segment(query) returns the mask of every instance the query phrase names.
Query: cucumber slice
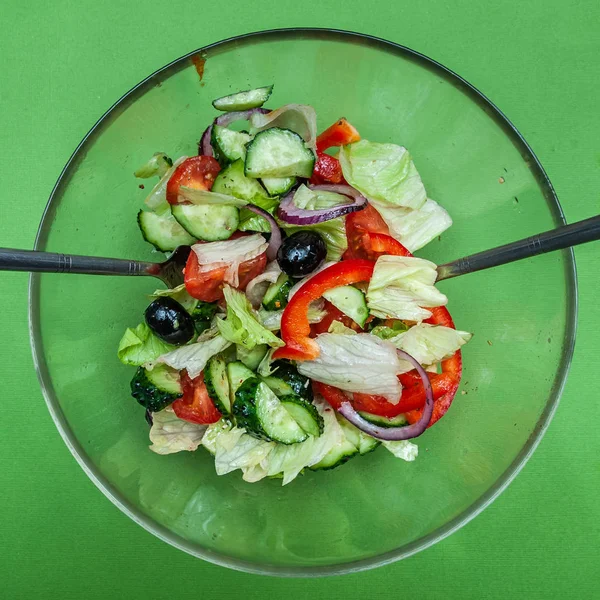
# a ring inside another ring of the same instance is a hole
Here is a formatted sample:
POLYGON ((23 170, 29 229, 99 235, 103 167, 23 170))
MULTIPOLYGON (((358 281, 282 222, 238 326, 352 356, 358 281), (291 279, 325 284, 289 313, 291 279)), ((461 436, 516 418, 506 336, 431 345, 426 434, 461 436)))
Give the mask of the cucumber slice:
POLYGON ((362 291, 352 286, 341 286, 327 291, 322 296, 337 308, 352 319, 359 325, 363 327, 369 315, 369 311, 367 305, 365 296, 362 291))
POLYGON ((245 159, 246 153, 246 144, 252 140, 252 136, 246 133, 234 131, 222 126, 214 125, 212 129, 211 140, 211 144, 213 148, 215 157, 220 164, 224 166, 239 159, 245 159))
POLYGON ((227 374, 229 382, 231 402, 233 402, 236 391, 241 386, 243 382, 250 378, 256 377, 255 373, 249 369, 243 364, 240 362, 232 362, 227 365, 227 374))
POLYGON ((204 371, 204 380, 208 394, 215 404, 218 410, 223 414, 231 414, 231 404, 230 389, 227 371, 227 366, 223 358, 216 356, 210 359, 204 371))
POLYGON ((344 437, 341 442, 337 444, 316 464, 310 467, 311 470, 326 470, 333 469, 343 464, 353 457, 359 454, 358 448, 344 437))
POLYGON ((276 311, 284 308, 288 302, 288 296, 293 284, 289 277, 285 273, 281 273, 278 277, 276 281, 269 286, 263 298, 262 303, 263 307, 267 310, 276 311))
POLYGON ((181 385, 179 371, 176 370, 164 364, 158 364, 151 370, 146 370, 146 376, 149 382, 160 390, 171 394, 182 395, 183 391, 181 385))
POLYGON ((282 196, 288 193, 296 183, 297 181, 296 177, 286 177, 284 178, 264 178, 260 180, 270 196, 282 196))
POLYGON ((165 365, 158 365, 151 371, 139 366, 130 384, 131 394, 137 401, 140 404, 152 412, 157 412, 164 409, 174 401, 181 396, 182 392, 178 372, 165 365))
POLYGON ((245 91, 242 91, 216 99, 212 103, 214 108, 221 111, 238 111, 261 107, 269 98, 273 89, 272 85, 245 91))
POLYGON ((242 362, 245 366, 254 371, 257 369, 260 363, 268 351, 268 346, 265 344, 256 345, 252 350, 249 350, 240 345, 236 345, 236 356, 237 360, 242 362))
POLYGON ((313 400, 313 391, 310 383, 310 379, 300 374, 292 364, 282 361, 276 361, 273 365, 276 369, 273 375, 262 379, 278 396, 284 396, 290 394, 294 394, 299 396, 310 402, 313 400))
POLYGON ((315 155, 305 144, 302 138, 296 133, 290 130, 274 127, 258 133, 252 142, 248 143, 245 167, 245 175, 254 178, 268 178, 299 177, 308 178, 312 176, 315 160, 315 155))
POLYGON ((320 436, 323 431, 324 426, 324 422, 316 407, 302 398, 296 395, 289 395, 281 398, 281 404, 287 411, 301 428, 308 434, 314 437, 320 436))
POLYGON ((272 390, 257 378, 253 377, 245 380, 235 393, 235 401, 233 405, 233 412, 237 425, 246 429, 248 433, 256 437, 276 441, 287 445, 301 442, 307 439, 308 435, 292 417, 272 390))
POLYGON ((336 412, 336 417, 343 431, 345 438, 356 447, 361 455, 367 454, 375 449, 380 445, 380 441, 364 433, 352 424, 340 414, 336 412))
POLYGON ((271 376, 266 377, 261 377, 261 381, 268 385, 273 392, 279 397, 283 397, 294 394, 294 389, 287 383, 281 379, 277 377, 271 376))
POLYGON ((192 245, 197 239, 189 234, 177 221, 172 215, 170 210, 160 215, 151 212, 140 210, 137 215, 137 219, 139 227, 145 240, 153 245, 157 250, 165 252, 172 251, 181 245, 192 245))
POLYGON ((180 225, 190 234, 203 241, 213 241, 226 240, 236 231, 239 224, 239 212, 238 208, 228 205, 206 204, 208 205, 178 204, 172 206, 171 210, 173 215, 180 225))
POLYGON ((246 177, 244 173, 244 160, 237 160, 221 171, 217 176, 211 189, 212 192, 227 194, 258 205, 267 210, 273 203, 264 189, 256 179, 246 177))
POLYGON ((391 418, 386 417, 361 411, 358 413, 367 421, 374 424, 385 428, 398 427, 408 425, 407 419, 405 415, 401 414, 395 417, 391 418))

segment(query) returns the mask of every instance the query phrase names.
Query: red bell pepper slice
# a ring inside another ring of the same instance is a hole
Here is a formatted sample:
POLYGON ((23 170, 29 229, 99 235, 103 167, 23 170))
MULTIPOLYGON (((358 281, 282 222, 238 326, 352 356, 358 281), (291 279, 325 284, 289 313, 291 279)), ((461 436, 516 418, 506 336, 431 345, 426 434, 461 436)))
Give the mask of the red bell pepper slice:
POLYGON ((317 150, 317 158, 310 183, 314 185, 329 184, 340 184, 345 183, 341 166, 339 159, 317 150))
POLYGON ((317 146, 317 150, 322 152, 327 149, 332 147, 345 145, 361 140, 360 135, 356 129, 344 118, 342 117, 318 136, 316 144, 317 146))
POLYGON ((355 259, 336 263, 318 273, 301 286, 289 302, 283 312, 281 324, 281 337, 287 345, 276 350, 272 356, 276 359, 311 360, 317 358, 320 351, 316 342, 309 337, 311 332, 308 316, 308 310, 310 303, 322 297, 323 293, 333 288, 371 280, 370 279, 375 265, 371 261, 355 259))

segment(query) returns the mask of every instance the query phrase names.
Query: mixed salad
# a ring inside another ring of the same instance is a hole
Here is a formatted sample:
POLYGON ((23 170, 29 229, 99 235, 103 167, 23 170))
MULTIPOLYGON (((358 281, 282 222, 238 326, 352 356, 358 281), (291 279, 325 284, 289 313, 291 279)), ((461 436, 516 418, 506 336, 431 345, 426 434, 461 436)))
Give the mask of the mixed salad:
POLYGON ((412 255, 452 225, 448 213, 428 196, 409 152, 402 146, 365 140, 344 117, 317 135, 317 117, 311 105, 289 104, 273 111, 262 107, 272 93, 272 85, 215 99, 213 106, 222 112, 203 133, 197 156, 172 159, 157 152, 135 175, 142 178, 159 177, 137 218, 143 237, 160 252, 170 252, 181 246, 191 246, 180 287, 156 290, 141 324, 124 332, 117 353, 121 362, 138 367, 131 383, 131 394, 146 410, 152 450, 160 455, 203 448, 213 455, 218 475, 239 469, 247 482, 281 476, 285 485, 305 470, 330 469, 380 446, 403 460, 414 461, 418 450, 412 441, 446 414, 461 379, 461 348, 472 335, 455 329, 444 294, 435 288, 436 264, 412 255))

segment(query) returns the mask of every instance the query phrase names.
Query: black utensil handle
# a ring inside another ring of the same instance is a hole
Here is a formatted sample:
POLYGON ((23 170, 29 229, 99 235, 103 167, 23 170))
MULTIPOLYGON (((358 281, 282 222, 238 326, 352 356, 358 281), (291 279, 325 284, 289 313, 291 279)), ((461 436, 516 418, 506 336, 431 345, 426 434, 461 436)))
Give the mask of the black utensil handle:
POLYGON ((527 258, 551 251, 558 250, 600 239, 600 215, 584 220, 495 248, 488 250, 438 266, 438 281, 527 258))
POLYGON ((16 249, 0 248, 0 270, 39 272, 95 274, 104 275, 150 275, 152 268, 156 269, 155 263, 109 258, 92 257, 16 249))

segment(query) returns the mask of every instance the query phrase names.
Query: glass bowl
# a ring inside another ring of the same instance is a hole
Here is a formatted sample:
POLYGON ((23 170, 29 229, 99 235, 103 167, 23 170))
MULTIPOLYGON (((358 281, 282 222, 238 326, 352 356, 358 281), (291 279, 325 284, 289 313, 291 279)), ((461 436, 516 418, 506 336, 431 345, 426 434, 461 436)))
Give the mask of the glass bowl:
MULTIPOLYGON (((217 477, 212 457, 203 451, 161 457, 148 450, 148 430, 141 407, 128 395, 132 370, 117 361, 116 346, 125 328, 140 323, 149 295, 160 283, 149 278, 117 278, 56 274, 32 275, 30 285, 31 342, 43 392, 58 429, 80 465, 104 494, 132 519, 163 540, 202 559, 236 569, 265 574, 312 576, 361 570, 404 558, 433 544, 465 524, 491 502, 517 474, 538 443, 558 403, 573 350, 576 319, 576 280, 573 253, 565 250, 441 283, 457 326, 476 334, 464 352, 464 384, 447 416, 418 440, 420 455, 414 463, 399 461, 381 449, 332 471, 309 472, 284 488, 277 479, 247 485, 238 472, 217 477)), ((294 102, 314 105, 322 129, 343 115, 369 140, 400 143, 409 149, 430 195, 451 213, 455 226, 418 254, 440 263, 564 224, 562 211, 548 179, 530 148, 504 115, 476 89, 440 64, 397 44, 359 34, 329 30, 295 29, 250 34, 216 43, 177 60, 148 77, 117 102, 83 139, 59 178, 39 227, 36 250, 157 260, 137 230, 136 215, 148 190, 141 190, 132 174, 156 150, 174 156, 196 153, 196 142, 214 115, 210 100, 234 91, 275 83, 271 107, 294 102)))

